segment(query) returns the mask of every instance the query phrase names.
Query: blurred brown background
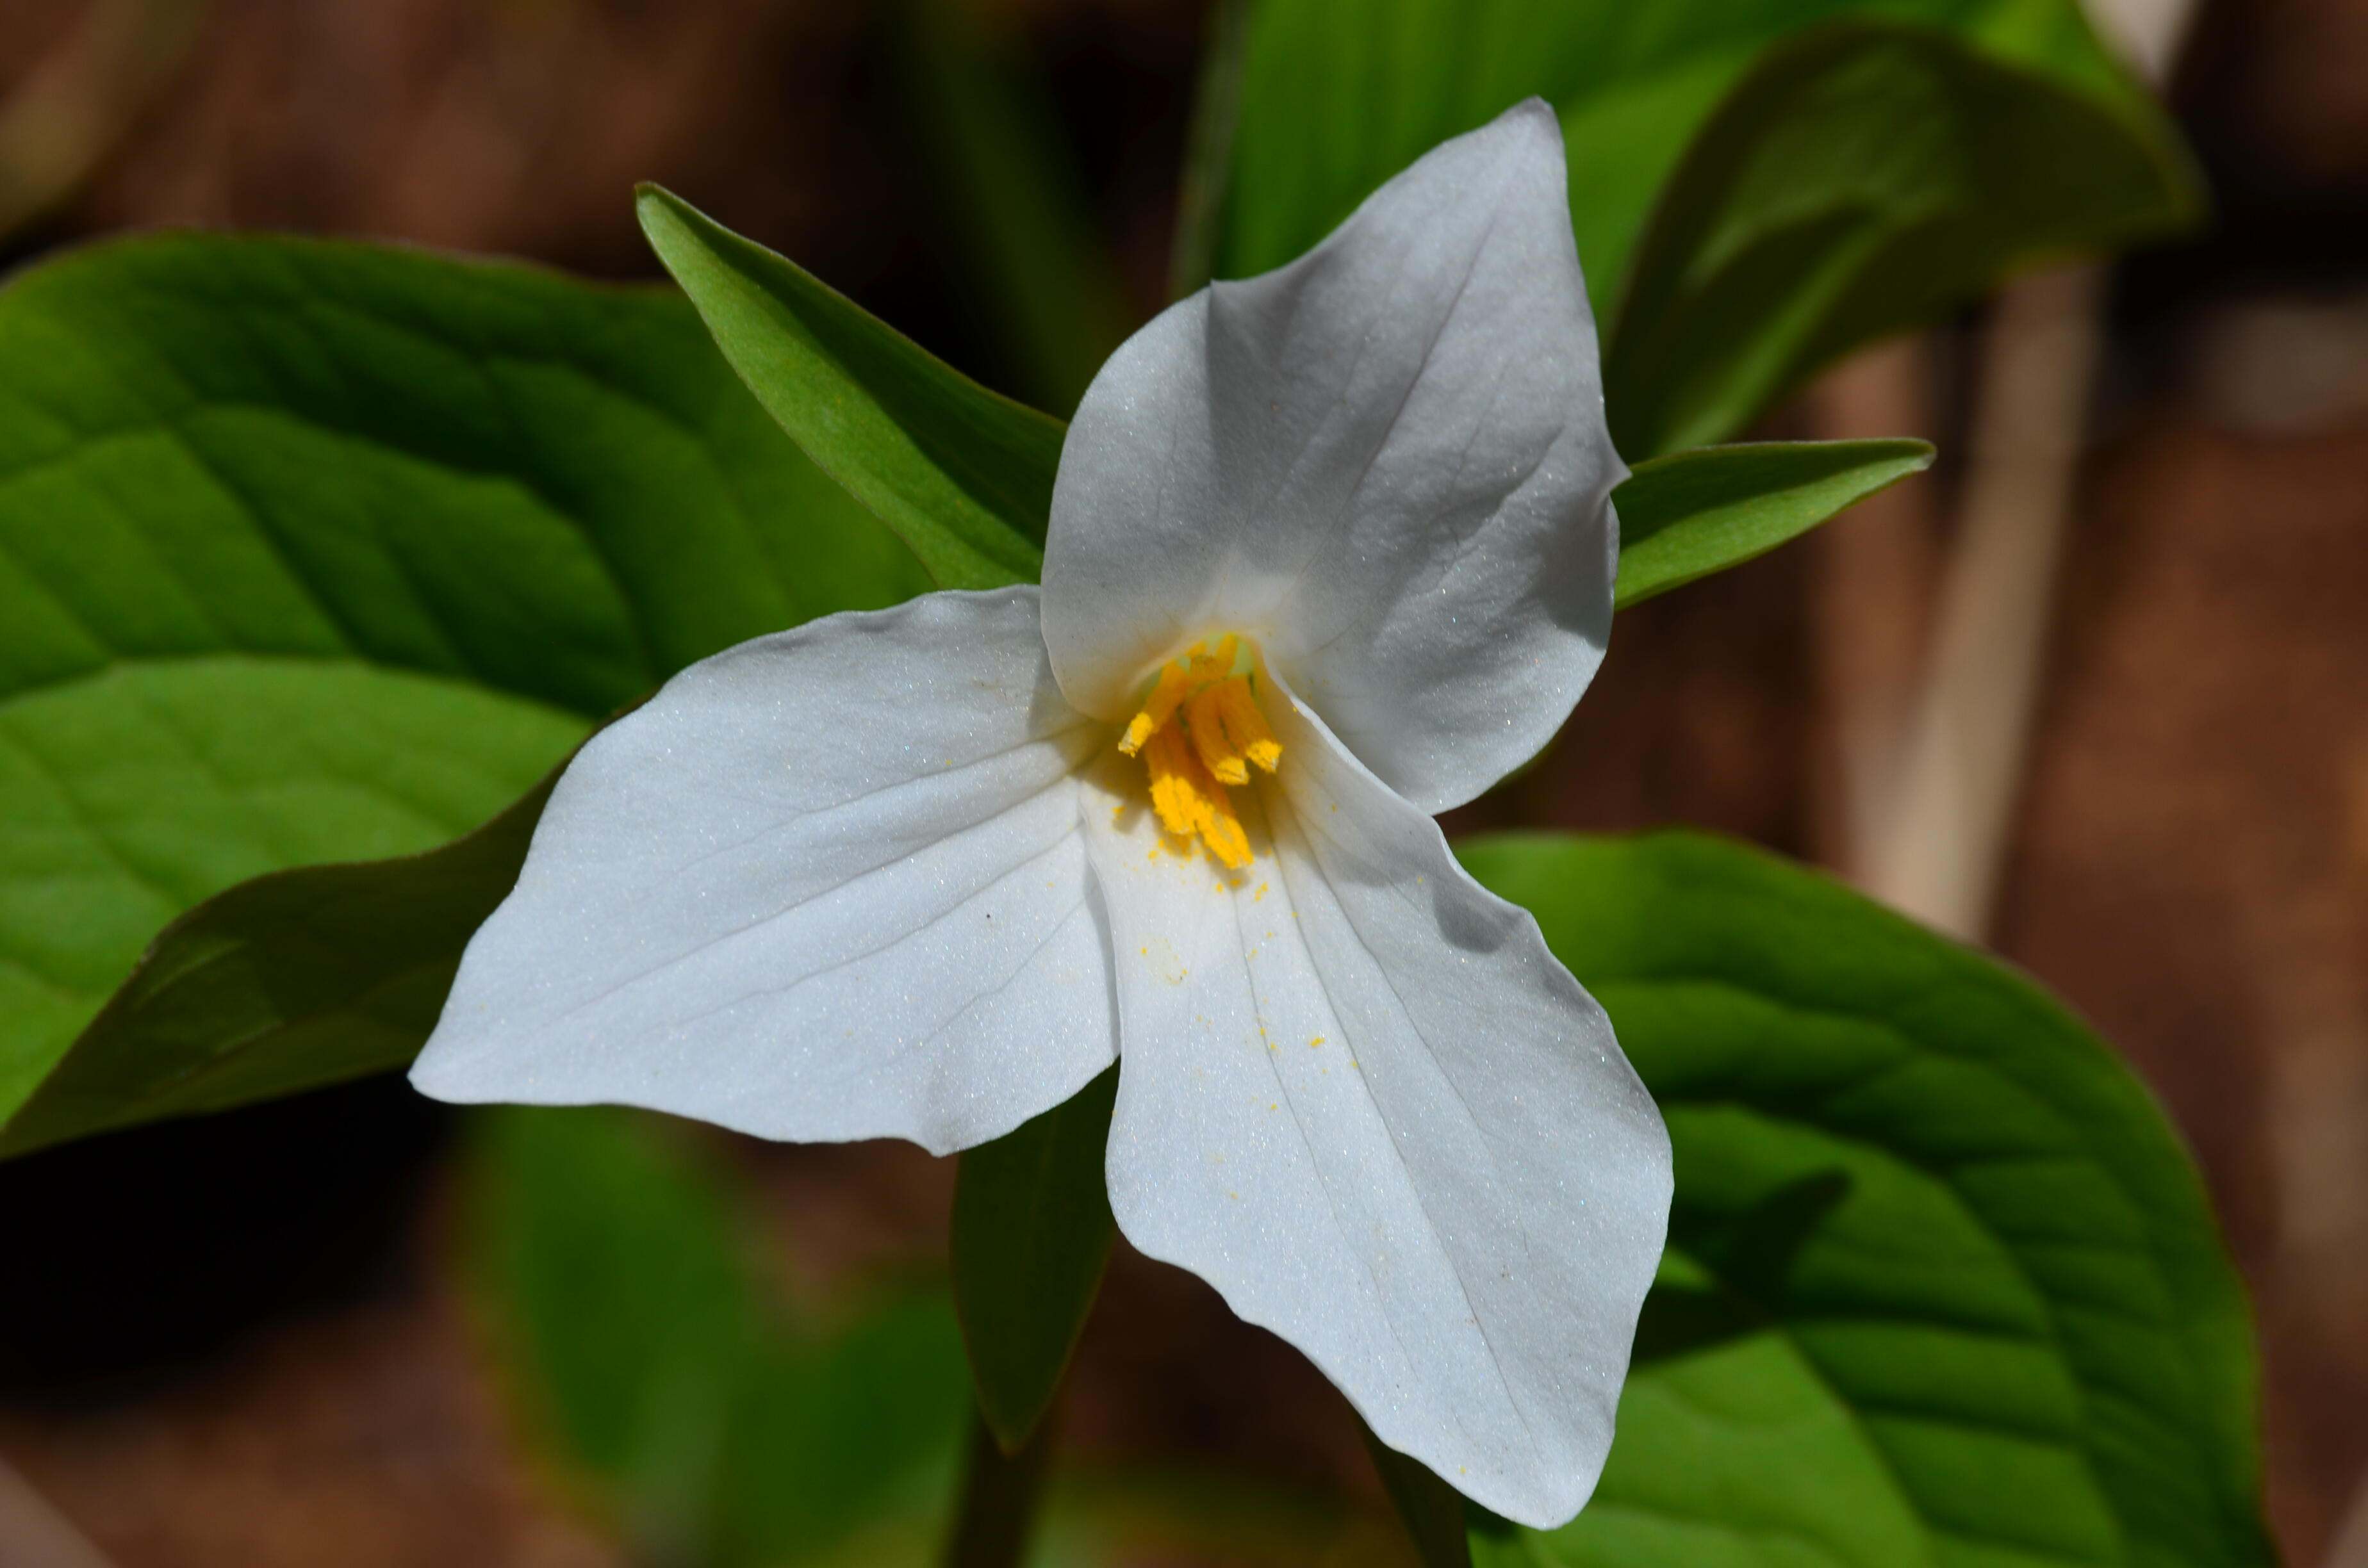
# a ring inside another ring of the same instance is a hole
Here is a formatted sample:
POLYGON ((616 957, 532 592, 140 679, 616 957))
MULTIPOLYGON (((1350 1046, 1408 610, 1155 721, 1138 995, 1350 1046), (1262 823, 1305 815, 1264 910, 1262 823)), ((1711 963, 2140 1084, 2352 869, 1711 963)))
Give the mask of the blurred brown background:
MULTIPOLYGON (((2153 1083, 2200 1155, 2261 1320, 2271 1516, 2296 1568, 2368 1566, 2368 0, 2214 0, 2194 21, 2172 78, 2172 102, 2211 173, 2218 216, 2208 235, 2116 269, 2035 694, 2028 762, 2009 793, 1989 940, 2085 1011, 2153 1083)), ((0 6, 0 258, 13 264, 94 235, 170 223, 336 233, 523 256, 609 278, 655 275, 631 216, 631 182, 656 178, 806 265, 983 380, 1013 387, 929 158, 911 140, 892 6, 825 0, 9 0, 0 6)), ((604 1563, 611 1554, 518 1454, 447 1275, 443 1115, 383 1083, 58 1152, 0 1169, 10 1270, 1 1295, 0 1511, 52 1510, 122 1565, 604 1563)), ((1929 663, 1994 323, 1982 315, 1844 369, 1777 422, 1786 435, 1925 433, 1943 441, 1942 465, 1800 545, 1622 616, 1611 661, 1549 764, 1455 825, 1536 820, 1603 830, 1691 822, 1861 872, 1864 783, 1929 663)), ((1180 1274, 1121 1258, 1082 1358, 1067 1439, 1103 1457, 1190 1453, 1372 1500, 1372 1485, 1337 1395, 1180 1274)), ((1156 307, 1201 14, 1200 0, 973 0, 988 36, 1039 73, 1137 312, 1156 307)), ((737 1151, 768 1184, 801 1281, 939 1246, 951 1172, 906 1149, 737 1151)))

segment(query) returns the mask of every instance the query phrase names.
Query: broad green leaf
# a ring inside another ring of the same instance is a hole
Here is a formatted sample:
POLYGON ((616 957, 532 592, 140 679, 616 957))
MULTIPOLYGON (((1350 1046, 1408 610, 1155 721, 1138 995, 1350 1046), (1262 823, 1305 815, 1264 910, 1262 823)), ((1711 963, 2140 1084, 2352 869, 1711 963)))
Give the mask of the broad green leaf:
POLYGON ((1698 129, 1767 44, 1835 17, 1880 17, 1943 28, 1978 48, 2139 113, 2142 99, 2091 33, 2075 0, 1656 0, 1651 5, 1565 4, 1555 0, 1261 0, 1252 17, 1218 274, 1235 278, 1281 265, 1315 244, 1373 189, 1440 142, 1481 125, 1524 97, 1541 95, 1558 110, 1566 140, 1575 228, 1600 319, 1611 320, 1634 246, 1661 187, 1698 129))
POLYGON ((346 1076, 399 1060, 396 1035, 432 1010, 425 926, 382 931, 384 956, 414 955, 344 1001, 275 973, 270 916, 310 896, 323 930, 411 898, 349 869, 301 893, 286 884, 179 929, 85 1061, 58 1065, 162 926, 243 881, 293 867, 421 854, 486 821, 548 771, 598 720, 710 652, 833 609, 887 605, 927 585, 910 554, 791 444, 723 364, 693 311, 680 298, 403 250, 282 239, 168 236, 99 246, 25 271, 0 289, 0 1126, 57 1070, 65 1074, 8 1147, 346 1076), (274 1010, 298 1002, 366 1010, 371 1029, 330 1028, 274 1010), (134 1067, 151 1050, 189 1079, 134 1067))
POLYGON ((825 1555, 827 1542, 848 1540, 879 1520, 940 1517, 952 1490, 956 1452, 967 1400, 960 1332, 943 1291, 913 1290, 868 1303, 852 1320, 825 1326, 784 1346, 778 1344, 753 1367, 734 1429, 726 1434, 725 1562, 757 1568, 825 1555))
POLYGON ((725 1191, 627 1113, 500 1109, 471 1116, 473 1144, 467 1182, 467 1274, 506 1390, 530 1434, 595 1505, 607 1506, 659 1561, 702 1561, 712 1552, 723 1464, 718 1439, 768 1325, 740 1221, 725 1191))
POLYGON ((1819 525, 1861 499, 1930 466, 1935 453, 1930 444, 1910 438, 1827 442, 1743 444, 1692 449, 1641 463, 1613 494, 1622 534, 1615 604, 1622 608, 1713 573, 1741 564, 1819 525))
POLYGON ((2105 250, 2164 235, 2195 219, 2201 205, 2188 166, 2169 130, 2043 73, 1997 62, 1936 30, 1854 22, 1829 26, 1772 48, 1725 99, 1668 179, 1642 243, 1606 360, 1606 404, 1619 445, 1633 460, 1726 438, 1822 367, 1865 341, 1940 317, 2019 267, 2070 253, 2105 250))
POLYGON ((1817 876, 1736 845, 1675 833, 1624 841, 1517 835, 1465 843, 1459 853, 1483 882, 1535 913, 1550 946, 1601 1001, 1669 1122, 1678 1174, 1669 1253, 1646 1313, 1608 1467, 1589 1507, 1562 1530, 1474 1529, 1474 1562, 1536 1568, 1810 1563, 1895 1568, 2095 1564, 2134 1568, 2248 1568, 2271 1562, 2260 1512, 2255 1376, 2246 1306, 2196 1173, 2154 1102, 2095 1036, 2028 981, 1817 876))
POLYGON ((1005 1452, 1016 1452, 1035 1430, 1049 1409, 1093 1303, 1115 1232, 1104 1178, 1104 1156, 1119 1072, 1114 1065, 1071 1099, 962 1156, 951 1225, 953 1283, 981 1414, 1005 1452))
POLYGON ((953 285, 967 295, 992 346, 1013 366, 1019 393, 1050 410, 1072 411, 1093 377, 1134 324, 1121 279, 1085 199, 1077 171, 1043 86, 990 33, 976 7, 961 0, 905 0, 897 37, 907 86, 905 125, 932 165, 958 249, 953 285))
POLYGON ((979 387, 786 259, 723 228, 669 192, 645 186, 637 202, 643 230, 659 256, 700 310, 724 355, 758 399, 814 461, 904 539, 943 588, 990 588, 1036 578, 1064 430, 1062 423, 979 387))
MULTIPOLYGON (((408 1064, 433 1027, 467 939, 513 886, 556 769, 481 827, 427 853, 369 862, 298 866, 240 881, 165 925, 126 981, 48 1074, 0 1085, 0 1103, 20 1107, 0 1130, 0 1156, 156 1119, 222 1109, 408 1064)), ((236 704, 189 703, 201 715, 227 710, 256 727, 256 744, 236 756, 260 787, 252 805, 199 769, 185 780, 220 832, 212 840, 188 838, 192 801, 149 795, 178 761, 142 754, 139 732, 82 731, 102 748, 84 769, 84 789, 126 781, 131 810, 160 808, 175 816, 161 839, 167 848, 273 860, 258 836, 321 831, 338 852, 352 853, 352 835, 371 822, 407 838, 416 832, 405 785, 458 783, 472 798, 498 799, 507 784, 450 776, 450 740, 469 722, 486 727, 484 750, 540 755, 552 725, 563 737, 577 726, 532 708, 461 687, 410 692, 416 678, 324 664, 317 669, 167 667, 101 677, 130 693, 141 725, 170 712, 210 676, 231 690, 236 704), (272 752, 292 735, 317 748, 325 733, 343 743, 352 767, 330 777, 272 752), (409 699, 377 705, 368 700, 382 684, 409 699)), ((161 892, 154 909, 51 888, 65 906, 127 920, 126 941, 175 901, 161 892)), ((99 945, 67 935, 57 957, 71 964, 99 945)), ((15 903, 40 883, 0 882, 0 907, 15 903)), ((0 729, 38 728, 36 712, 0 714, 0 729)), ((84 868, 100 881, 138 869, 129 861, 84 868)), ((473 820, 480 801, 445 814, 456 825, 473 820)), ((58 1005, 57 997, 35 994, 26 1006, 58 1005)), ((77 853, 90 849, 69 834, 61 840, 77 853)))
POLYGON ((602 1111, 504 1110, 483 1115, 471 1186, 470 1269, 507 1384, 530 1432, 592 1504, 624 1530, 638 1560, 751 1568, 828 1559, 868 1528, 943 1509, 964 1410, 959 1335, 942 1295, 926 1291, 889 1297, 837 1324, 800 1323, 768 1288, 755 1228, 729 1187, 662 1136, 656 1120, 602 1111))
MULTIPOLYGON (((957 1330, 942 1296, 922 1289, 872 1299, 819 1323, 789 1312, 768 1288, 767 1244, 722 1172, 691 1156, 661 1119, 608 1110, 501 1109, 475 1116, 465 1208, 468 1274, 484 1337, 522 1426, 590 1509, 627 1536, 633 1561, 741 1568, 822 1562, 850 1568, 922 1568, 941 1562, 965 1396, 957 1330)), ((1051 1480, 1031 1565, 1060 1568, 1180 1559, 1286 1566, 1327 1562, 1395 1568, 1403 1561, 1383 1523, 1326 1493, 1200 1468, 1078 1469, 1064 1455, 1051 1480)))

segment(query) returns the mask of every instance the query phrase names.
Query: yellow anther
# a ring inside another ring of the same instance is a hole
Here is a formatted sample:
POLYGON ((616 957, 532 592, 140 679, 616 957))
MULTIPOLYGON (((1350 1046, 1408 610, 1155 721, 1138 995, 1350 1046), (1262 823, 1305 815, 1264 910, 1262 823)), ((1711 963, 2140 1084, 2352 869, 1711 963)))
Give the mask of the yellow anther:
POLYGON ((1184 710, 1190 735, 1199 759, 1219 783, 1236 786, 1248 782, 1248 767, 1243 755, 1229 744, 1221 715, 1220 693, 1230 681, 1203 687, 1190 699, 1184 710))
POLYGON ((1167 833, 1189 837, 1198 829, 1198 814, 1192 807, 1196 792, 1189 772, 1196 765, 1173 725, 1156 729, 1144 752, 1154 811, 1167 833))
POLYGON ((1178 726, 1170 724, 1156 730, 1144 750, 1154 810, 1167 832, 1187 837, 1197 835, 1218 860, 1231 869, 1247 865, 1251 857, 1247 835, 1227 794, 1202 766, 1178 726))
POLYGON ((1212 646, 1198 643, 1163 666, 1141 710, 1131 721, 1118 744, 1122 754, 1142 756, 1149 772, 1152 807, 1165 831, 1178 837, 1197 837, 1225 868, 1237 870, 1252 858, 1248 837, 1225 787, 1247 784, 1252 765, 1273 773, 1281 752, 1258 709, 1247 676, 1234 670, 1240 656, 1239 637, 1229 633, 1212 646))
POLYGON ((1201 823, 1201 836, 1211 851, 1228 869, 1239 869, 1247 865, 1253 857, 1247 833, 1226 795, 1219 789, 1209 800, 1210 811, 1201 823))
POLYGON ((1163 666, 1158 681, 1142 710, 1133 717, 1118 748, 1125 755, 1135 756, 1154 733, 1165 726, 1193 689, 1186 666, 1174 662, 1163 666))
POLYGON ((1247 676, 1234 676, 1213 688, 1214 704, 1221 718, 1231 749, 1264 771, 1273 773, 1282 753, 1251 692, 1247 676))

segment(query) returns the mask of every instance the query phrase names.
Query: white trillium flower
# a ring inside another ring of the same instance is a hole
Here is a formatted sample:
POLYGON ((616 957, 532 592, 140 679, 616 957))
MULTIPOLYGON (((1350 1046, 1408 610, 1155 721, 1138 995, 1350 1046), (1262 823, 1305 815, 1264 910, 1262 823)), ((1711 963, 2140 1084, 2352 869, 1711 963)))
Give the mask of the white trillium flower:
POLYGON ((649 1106, 780 1141, 905 1138, 940 1154, 997 1138, 1121 1063, 1105 1168, 1117 1224, 1139 1251, 1191 1270, 1313 1359, 1383 1439, 1506 1517, 1548 1527, 1576 1514, 1601 1470, 1639 1307, 1663 1244, 1671 1179, 1668 1135, 1600 1007, 1547 950, 1532 917, 1480 888, 1453 859, 1431 815, 1473 798, 1549 741, 1600 665, 1611 620, 1620 463, 1602 418, 1598 346, 1569 224, 1561 136, 1538 101, 1428 153, 1300 261, 1254 279, 1218 283, 1160 314, 1103 367, 1066 434, 1040 588, 936 593, 882 612, 837 615, 738 646, 687 670, 585 747, 552 792, 515 891, 475 936, 413 1082, 446 1100, 649 1106))

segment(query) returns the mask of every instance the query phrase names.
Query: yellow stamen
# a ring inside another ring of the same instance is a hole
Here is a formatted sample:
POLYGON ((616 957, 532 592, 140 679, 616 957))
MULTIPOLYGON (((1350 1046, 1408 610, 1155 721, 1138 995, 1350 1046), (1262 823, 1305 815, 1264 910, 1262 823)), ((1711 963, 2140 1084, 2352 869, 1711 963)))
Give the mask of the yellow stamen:
POLYGON ((1251 857, 1246 832, 1226 793, 1203 767, 1178 726, 1170 724, 1155 732, 1144 751, 1155 812, 1168 833, 1187 837, 1197 835, 1218 860, 1231 869, 1247 865, 1251 857))
POLYGON ((1252 765, 1272 774, 1282 753, 1258 708, 1247 676, 1235 672, 1241 653, 1238 635, 1227 634, 1213 645, 1197 644, 1163 665, 1149 695, 1118 743, 1121 754, 1142 756, 1148 769, 1152 807, 1163 828, 1173 835, 1200 838, 1213 858, 1229 869, 1239 869, 1253 858, 1247 835, 1225 787, 1247 784, 1252 765))
POLYGON ((1234 676, 1214 688, 1215 703, 1232 749, 1265 772, 1275 772, 1282 751, 1254 699, 1247 676, 1234 676))
POLYGON ((1185 666, 1172 662, 1162 668, 1159 679, 1143 710, 1133 718, 1118 748, 1125 755, 1135 756, 1152 734, 1166 724, 1192 689, 1185 666))
POLYGON ((1220 694, 1228 681, 1203 687, 1190 699, 1184 710, 1190 738, 1200 760, 1219 783, 1237 786, 1248 782, 1248 769, 1245 757, 1229 744, 1221 715, 1220 694))
POLYGON ((1188 773, 1191 761, 1173 726, 1165 726, 1154 731, 1144 756, 1149 774, 1152 805, 1164 828, 1170 834, 1189 837, 1197 830, 1197 814, 1192 807, 1195 791, 1188 773))

